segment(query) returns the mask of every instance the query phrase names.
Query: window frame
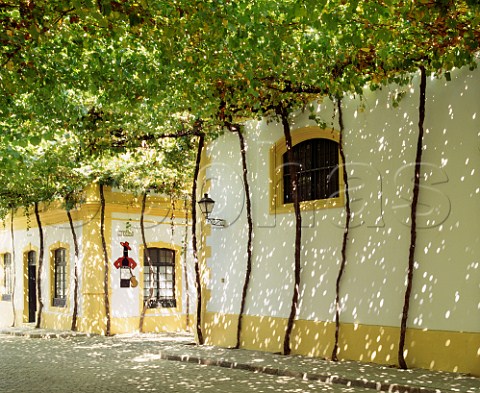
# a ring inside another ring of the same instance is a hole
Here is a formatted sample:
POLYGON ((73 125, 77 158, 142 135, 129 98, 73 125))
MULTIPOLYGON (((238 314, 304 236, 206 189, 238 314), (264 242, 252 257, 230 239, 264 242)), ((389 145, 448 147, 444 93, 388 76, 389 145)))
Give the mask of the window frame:
MULTIPOLYGON (((281 137, 270 150, 270 214, 294 212, 293 202, 288 203, 284 203, 284 173, 283 156, 287 150, 285 137, 281 137)), ((338 149, 338 195, 335 197, 324 199, 305 200, 300 202, 300 207, 302 211, 315 210, 330 208, 338 208, 344 206, 344 199, 343 162, 340 153, 340 149, 338 149)), ((326 139, 334 141, 338 144, 340 139, 340 133, 333 129, 323 129, 319 127, 310 126, 292 131, 292 145, 293 147, 305 141, 316 139, 326 139)))
POLYGON ((52 250, 53 256, 53 261, 52 268, 53 266, 52 279, 52 307, 66 307, 67 294, 68 286, 68 276, 67 249, 61 246, 52 250), (63 277, 60 281, 60 284, 58 280, 63 277), (56 256, 60 254, 59 258, 56 256), (62 269, 57 269, 60 267, 62 269))
MULTIPOLYGON (((177 258, 177 250, 171 248, 151 246, 148 249, 150 253, 150 257, 156 276, 153 282, 156 283, 154 290, 154 296, 147 305, 147 309, 169 308, 177 308, 176 262, 177 258), (169 280, 163 281, 167 283, 171 283, 171 288, 165 287, 163 288, 160 286, 162 282, 159 278, 161 276, 160 267, 171 267, 171 271, 164 274, 172 276, 169 280), (162 251, 167 251, 171 253, 170 262, 166 261, 162 261, 160 256, 162 251), (168 290, 171 292, 171 296, 161 296, 161 290, 168 290), (151 251, 155 251, 155 255, 152 256, 151 251)), ((143 303, 145 303, 149 297, 150 281, 150 268, 146 254, 148 250, 144 249, 143 280, 142 295, 143 303)))
MULTIPOLYGON (((339 189, 338 162, 338 143, 330 139, 322 138, 312 138, 298 143, 292 147, 294 158, 293 164, 297 170, 298 194, 301 202, 329 199, 333 195, 338 195, 339 189)), ((293 203, 293 194, 291 190, 290 170, 283 170, 283 204, 293 203)), ((288 154, 286 151, 282 156, 283 167, 287 169, 290 164, 288 160, 288 154)))

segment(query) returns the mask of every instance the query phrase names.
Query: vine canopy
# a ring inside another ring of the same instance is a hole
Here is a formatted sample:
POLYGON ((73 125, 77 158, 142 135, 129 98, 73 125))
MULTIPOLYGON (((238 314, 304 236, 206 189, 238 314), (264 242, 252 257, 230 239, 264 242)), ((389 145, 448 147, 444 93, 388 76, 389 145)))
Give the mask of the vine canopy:
POLYGON ((170 0, 158 2, 142 0, 7 0, 0 4, 0 63, 0 121, 1 205, 4 209, 65 196, 93 181, 112 182, 129 189, 142 190, 154 186, 164 192, 177 192, 188 187, 192 173, 195 139, 200 131, 208 137, 216 137, 226 122, 255 118, 269 113, 280 104, 294 110, 323 96, 340 96, 347 93, 361 94, 366 84, 375 89, 392 82, 405 83, 418 66, 448 79, 450 69, 467 66, 475 69, 480 43, 480 3, 476 0, 401 0, 351 1, 337 0, 229 1, 170 0))

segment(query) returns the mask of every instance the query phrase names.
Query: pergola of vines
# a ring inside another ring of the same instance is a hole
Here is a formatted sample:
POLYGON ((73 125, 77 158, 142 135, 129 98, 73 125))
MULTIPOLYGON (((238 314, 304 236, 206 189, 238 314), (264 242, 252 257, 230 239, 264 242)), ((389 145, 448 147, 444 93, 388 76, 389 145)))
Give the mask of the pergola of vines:
MULTIPOLYGON (((287 141, 289 133, 288 114, 323 97, 329 97, 337 102, 340 114, 342 97, 349 94, 361 95, 365 87, 376 90, 389 83, 406 84, 417 70, 449 79, 450 69, 466 66, 475 68, 480 42, 480 3, 476 0, 384 0, 368 1, 320 0, 238 0, 164 0, 5 0, 0 5, 0 90, 0 212, 3 218, 12 209, 62 198, 69 210, 78 200, 79 193, 88 183, 113 184, 135 192, 143 192, 152 188, 164 193, 178 195, 192 189, 193 215, 195 219, 195 165, 204 142, 227 129, 238 133, 242 151, 241 121, 275 115, 283 124, 287 141)), ((284 348, 285 354, 290 351, 289 337, 298 299, 301 234, 300 215, 296 213, 295 268, 295 286, 284 348)), ((344 266, 349 224, 347 216, 342 254, 344 266)), ((198 335, 202 342, 201 328, 197 321, 198 335)), ((251 231, 248 248, 251 259, 251 231)), ((341 275, 340 271, 337 283, 337 298, 341 275)), ((292 172, 293 189, 296 180, 292 172)))
POLYGON ((112 180, 140 190, 154 184, 153 169, 158 163, 171 169, 170 178, 158 181, 168 191, 184 188, 184 179, 175 179, 183 172, 181 156, 190 151, 195 125, 202 121, 202 132, 213 138, 226 123, 276 113, 280 105, 292 110, 323 96, 338 97, 350 93, 360 94, 367 83, 372 90, 390 82, 404 82, 421 66, 437 75, 446 74, 454 67, 473 66, 480 39, 478 1, 423 0, 419 1, 191 1, 143 1, 79 0, 71 1, 11 0, 0 4, 1 33, 0 113, 2 178, 2 205, 16 206, 69 193, 72 185, 103 179, 112 180), (59 168, 70 175, 55 178, 59 168), (11 177, 11 171, 18 172, 20 162, 20 176, 11 177), (122 158, 114 164, 111 158, 122 158), (179 138, 165 140, 168 135, 179 138), (141 176, 129 176, 133 171, 141 176))

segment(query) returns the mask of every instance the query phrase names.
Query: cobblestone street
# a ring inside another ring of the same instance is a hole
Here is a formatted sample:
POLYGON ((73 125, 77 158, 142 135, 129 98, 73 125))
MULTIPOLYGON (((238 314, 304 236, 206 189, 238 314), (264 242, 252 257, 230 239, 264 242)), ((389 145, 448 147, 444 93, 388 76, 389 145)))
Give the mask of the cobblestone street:
POLYGON ((93 337, 61 338, 29 338, 0 335, 0 366, 1 370, 0 393, 37 393, 76 392, 80 393, 129 392, 299 392, 372 392, 372 390, 361 388, 352 388, 336 385, 328 385, 315 381, 305 381, 298 378, 275 376, 225 368, 198 365, 165 360, 161 359, 155 346, 155 342, 117 338, 93 337))

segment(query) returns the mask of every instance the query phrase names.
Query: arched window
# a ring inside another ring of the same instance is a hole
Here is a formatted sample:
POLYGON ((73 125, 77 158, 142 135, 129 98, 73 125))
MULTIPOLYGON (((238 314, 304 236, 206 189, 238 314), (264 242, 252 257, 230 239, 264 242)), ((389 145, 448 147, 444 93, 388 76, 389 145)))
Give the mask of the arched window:
POLYGON ((66 303, 67 276, 66 271, 66 248, 59 248, 54 251, 54 287, 53 306, 58 307, 65 307, 66 303))
POLYGON ((175 288, 175 251, 167 248, 150 248, 148 249, 153 271, 151 275, 146 250, 144 257, 144 302, 150 298, 150 289, 153 288, 153 296, 149 302, 148 307, 152 308, 161 307, 176 307, 175 288))
POLYGON ((332 129, 323 129, 311 126, 296 130, 292 132, 292 143, 293 163, 289 162, 285 138, 278 140, 270 151, 270 194, 271 198, 270 209, 270 214, 293 212, 293 198, 290 173, 290 167, 294 166, 297 173, 297 191, 302 210, 313 210, 339 207, 343 206, 343 165, 339 152, 339 132, 332 129))
MULTIPOLYGON (((299 201, 307 201, 334 198, 338 197, 339 191, 338 150, 338 143, 329 139, 316 138, 314 139, 306 140, 295 145, 292 149, 294 160, 293 164, 297 173, 298 191, 299 201)), ((291 186, 290 165, 288 158, 288 153, 283 153, 283 180, 284 184, 283 203, 285 204, 293 202, 293 198, 291 186)))
POLYGON ((11 254, 6 252, 3 256, 4 274, 4 292, 2 296, 2 300, 11 300, 11 298, 13 291, 13 270, 12 265, 11 254))

